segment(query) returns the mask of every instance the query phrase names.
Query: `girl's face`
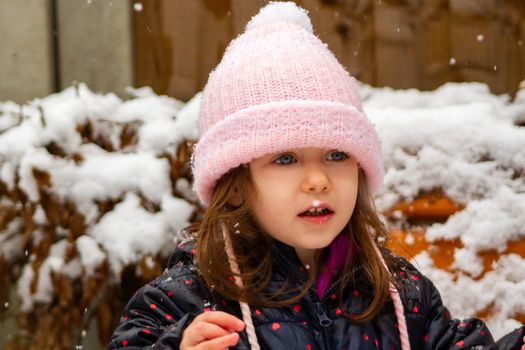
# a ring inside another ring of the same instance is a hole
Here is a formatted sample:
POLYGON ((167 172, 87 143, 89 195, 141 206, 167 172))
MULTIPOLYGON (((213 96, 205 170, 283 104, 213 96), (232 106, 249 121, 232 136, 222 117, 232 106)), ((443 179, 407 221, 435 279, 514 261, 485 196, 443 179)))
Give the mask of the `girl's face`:
POLYGON ((352 214, 356 202, 358 185, 358 164, 352 157, 340 151, 317 148, 302 148, 280 153, 269 154, 252 161, 249 166, 255 190, 248 199, 256 219, 263 230, 274 238, 295 248, 301 260, 311 262, 316 250, 328 246, 347 224, 352 214), (326 208, 330 210, 329 215, 305 216, 305 211, 311 208, 326 208))

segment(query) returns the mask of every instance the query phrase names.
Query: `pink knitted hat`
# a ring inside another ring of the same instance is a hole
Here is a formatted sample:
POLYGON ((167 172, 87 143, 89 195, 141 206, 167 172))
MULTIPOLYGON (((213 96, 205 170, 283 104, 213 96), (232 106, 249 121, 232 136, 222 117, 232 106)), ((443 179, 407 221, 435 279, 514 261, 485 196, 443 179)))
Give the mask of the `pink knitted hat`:
POLYGON ((324 43, 315 36, 307 12, 291 2, 275 2, 263 8, 247 25, 245 31, 230 43, 220 63, 211 74, 204 90, 198 122, 201 137, 194 150, 192 161, 195 190, 203 204, 209 205, 216 182, 231 169, 269 153, 281 152, 294 148, 316 147, 342 150, 355 157, 366 174, 369 187, 373 194, 382 184, 383 172, 380 141, 372 123, 366 117, 356 90, 356 83, 324 43))

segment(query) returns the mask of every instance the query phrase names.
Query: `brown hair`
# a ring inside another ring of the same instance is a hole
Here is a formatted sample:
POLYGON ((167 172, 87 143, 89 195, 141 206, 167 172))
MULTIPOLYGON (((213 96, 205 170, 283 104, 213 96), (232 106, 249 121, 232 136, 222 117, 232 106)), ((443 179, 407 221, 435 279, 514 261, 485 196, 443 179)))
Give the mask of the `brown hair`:
MULTIPOLYGON (((205 213, 202 222, 189 226, 188 231, 196 237, 196 257, 201 275, 212 291, 227 299, 244 301, 254 306, 279 307, 296 302, 306 294, 315 281, 309 280, 306 285, 291 291, 286 282, 279 291, 270 295, 264 293, 271 279, 273 266, 272 255, 272 237, 263 233, 258 226, 246 200, 238 206, 232 204, 239 198, 248 198, 249 192, 254 190, 249 170, 244 165, 231 170, 220 179, 215 188, 212 199, 205 213), (241 271, 239 275, 247 287, 242 289, 233 282, 232 273, 224 247, 222 224, 229 230, 234 251, 241 271)), ((340 303, 345 285, 351 280, 359 279, 359 283, 364 283, 371 294, 370 304, 362 313, 344 316, 355 321, 364 321, 373 318, 387 301, 390 276, 377 254, 376 245, 381 249, 386 245, 388 233, 377 214, 373 200, 369 193, 364 172, 359 168, 359 178, 358 193, 355 208, 350 220, 343 230, 349 237, 353 254, 349 254, 343 267, 339 273, 344 276, 338 292, 340 303), (352 273, 356 266, 360 266, 358 274, 352 273)), ((326 247, 323 252, 317 254, 317 260, 321 262, 327 251, 326 247)))

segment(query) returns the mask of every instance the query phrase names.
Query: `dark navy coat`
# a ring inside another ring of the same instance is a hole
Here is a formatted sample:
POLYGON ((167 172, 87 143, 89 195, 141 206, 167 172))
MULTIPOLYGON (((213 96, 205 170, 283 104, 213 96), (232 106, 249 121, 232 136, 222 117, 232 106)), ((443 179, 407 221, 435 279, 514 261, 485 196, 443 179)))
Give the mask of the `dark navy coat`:
MULTIPOLYGON (((339 304, 336 294, 341 279, 336 279, 320 299, 313 290, 296 304, 278 308, 252 308, 253 321, 261 349, 348 350, 400 350, 400 339, 393 305, 390 301, 373 320, 360 323, 350 321, 342 316, 342 312, 357 313, 365 309, 369 299, 365 292, 356 286, 348 285, 343 294, 344 304, 339 304)), ((170 259, 169 266, 162 275, 136 292, 126 307, 120 323, 107 349, 178 349, 183 330, 197 315, 208 310, 225 311, 242 319, 238 303, 230 300, 224 300, 212 293, 203 282, 194 263, 192 242, 180 246, 170 259)), ((515 330, 496 343, 483 321, 476 319, 458 320, 452 319, 435 286, 409 263, 405 261, 394 275, 398 280, 399 290, 404 307, 411 346, 412 350, 425 349, 521 349, 524 327, 515 330)), ((303 284, 307 278, 307 274, 293 248, 281 243, 275 243, 273 253, 276 267, 268 290, 276 291, 288 280, 292 288, 303 284)), ((242 332, 239 343, 234 349, 250 349, 246 333, 242 332)), ((358 269, 353 275, 359 276, 358 269)))

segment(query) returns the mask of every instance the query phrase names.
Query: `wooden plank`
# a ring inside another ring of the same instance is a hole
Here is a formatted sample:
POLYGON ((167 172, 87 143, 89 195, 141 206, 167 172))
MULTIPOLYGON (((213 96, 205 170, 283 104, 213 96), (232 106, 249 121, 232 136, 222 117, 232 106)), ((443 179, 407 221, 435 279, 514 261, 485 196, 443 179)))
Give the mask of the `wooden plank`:
POLYGON ((13 100, 19 103, 38 97, 43 97, 53 92, 55 88, 53 61, 53 41, 50 2, 46 1, 16 0, 2 0, 0 4, 0 101, 13 100))
POLYGON ((125 88, 133 84, 132 36, 130 32, 131 12, 130 2, 124 1, 104 2, 92 1, 73 2, 69 0, 57 0, 58 36, 58 58, 60 75, 59 90, 68 87, 75 82, 85 82, 92 91, 105 92, 112 92, 125 96, 125 88))

